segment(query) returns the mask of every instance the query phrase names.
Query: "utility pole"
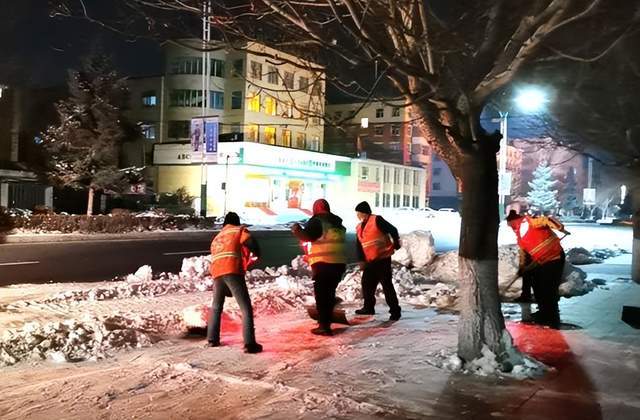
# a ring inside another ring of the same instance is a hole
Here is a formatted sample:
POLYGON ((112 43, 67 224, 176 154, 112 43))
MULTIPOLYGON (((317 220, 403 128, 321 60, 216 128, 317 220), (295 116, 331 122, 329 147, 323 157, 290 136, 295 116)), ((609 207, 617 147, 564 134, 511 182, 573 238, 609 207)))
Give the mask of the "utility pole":
POLYGON ((499 163, 499 183, 498 187, 499 199, 499 211, 500 219, 504 218, 505 210, 505 195, 503 189, 503 184, 505 183, 508 140, 508 128, 507 124, 508 112, 499 112, 500 120, 500 130, 502 137, 500 142, 499 163))
POLYGON ((205 130, 204 117, 207 115, 210 77, 209 76, 209 58, 210 54, 208 50, 211 38, 210 31, 210 24, 209 17, 211 13, 211 8, 210 1, 203 2, 202 17, 203 26, 202 29, 202 94, 201 103, 202 131, 202 142, 199 146, 201 149, 201 180, 200 203, 200 214, 203 218, 207 216, 207 167, 205 161, 205 146, 204 141, 206 137, 204 131, 205 130))

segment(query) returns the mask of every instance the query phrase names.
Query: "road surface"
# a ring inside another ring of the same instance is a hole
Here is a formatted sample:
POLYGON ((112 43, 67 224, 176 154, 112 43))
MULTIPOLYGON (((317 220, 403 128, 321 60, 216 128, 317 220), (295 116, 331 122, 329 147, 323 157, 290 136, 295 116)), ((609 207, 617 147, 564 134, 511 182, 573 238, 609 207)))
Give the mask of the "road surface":
MULTIPOLYGON (((117 239, 64 242, 0 244, 0 286, 25 283, 68 282, 81 282, 102 281, 135 272, 141 265, 151 265, 155 272, 179 272, 183 258, 208 254, 212 236, 212 232, 190 232, 182 237, 173 235, 169 238, 141 239, 117 239)), ((256 267, 275 266, 286 264, 302 252, 299 243, 289 232, 275 231, 259 231, 254 233, 260 244, 264 256, 256 267)), ((348 235, 348 247, 351 251, 350 260, 355 260, 354 235, 348 235)))

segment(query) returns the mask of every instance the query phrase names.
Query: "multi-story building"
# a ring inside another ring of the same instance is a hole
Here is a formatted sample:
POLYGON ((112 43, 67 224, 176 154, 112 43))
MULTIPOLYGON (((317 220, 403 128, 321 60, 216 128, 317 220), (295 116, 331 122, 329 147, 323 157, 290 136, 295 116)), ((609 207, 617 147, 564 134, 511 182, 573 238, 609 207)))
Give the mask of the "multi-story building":
POLYGON ((130 164, 150 164, 152 144, 189 141, 191 118, 203 116, 203 101, 206 116, 218 116, 220 123, 221 140, 247 141, 299 149, 318 151, 323 150, 324 80, 324 69, 318 65, 256 43, 251 43, 238 50, 220 49, 209 52, 207 75, 208 93, 203 99, 203 56, 199 40, 185 40, 178 43, 168 43, 164 44, 165 66, 161 75, 156 76, 130 79, 130 107, 128 117, 140 125, 147 142, 143 148, 138 144, 131 145, 127 153, 130 164))
POLYGON ((0 83, 0 206, 7 208, 19 208, 32 209, 38 205, 45 205, 52 208, 53 192, 51 187, 39 183, 37 175, 31 171, 31 164, 36 164, 34 153, 26 153, 34 150, 34 143, 38 138, 35 133, 38 128, 43 129, 43 112, 38 109, 39 100, 42 96, 42 90, 29 90, 16 86, 10 86, 0 83))

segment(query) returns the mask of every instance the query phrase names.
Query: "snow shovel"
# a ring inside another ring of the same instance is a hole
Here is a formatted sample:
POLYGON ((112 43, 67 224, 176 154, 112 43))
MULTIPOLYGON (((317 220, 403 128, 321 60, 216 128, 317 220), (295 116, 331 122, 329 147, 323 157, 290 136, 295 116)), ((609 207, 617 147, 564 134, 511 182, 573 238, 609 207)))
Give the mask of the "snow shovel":
MULTIPOLYGON (((521 274, 516 276, 503 290, 508 290, 515 282, 518 278, 522 277, 523 273, 532 269, 539 265, 535 262, 532 262, 522 269, 522 273, 521 274)), ((561 241, 571 234, 567 231, 559 240, 561 241)))
MULTIPOLYGON (((334 308, 333 311, 331 321, 333 323, 348 325, 350 324, 346 317, 346 313, 344 309, 338 308, 334 308)), ((315 305, 307 305, 306 308, 309 316, 313 319, 317 321, 318 319, 318 313, 315 305)))

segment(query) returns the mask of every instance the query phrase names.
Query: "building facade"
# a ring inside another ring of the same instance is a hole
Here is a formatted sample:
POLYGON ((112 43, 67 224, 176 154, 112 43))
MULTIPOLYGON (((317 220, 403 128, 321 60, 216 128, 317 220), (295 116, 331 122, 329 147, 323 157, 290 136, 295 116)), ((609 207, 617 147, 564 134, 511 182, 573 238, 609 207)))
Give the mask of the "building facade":
MULTIPOLYGON (((376 209, 405 206, 417 208, 424 198, 426 176, 424 169, 414 168, 366 159, 356 159, 312 151, 294 149, 252 142, 219 143, 216 163, 201 164, 200 154, 192 154, 190 144, 179 143, 157 144, 154 149, 154 161, 158 169, 158 192, 172 192, 184 186, 191 195, 200 196, 201 180, 205 178, 207 216, 221 215, 230 210, 240 213, 247 220, 278 222, 304 219, 310 216, 313 202, 320 198, 327 198, 336 214, 351 214, 357 203, 366 199, 376 209)), ((201 202, 197 199, 193 206, 198 209, 201 202)))
POLYGON ((203 99, 203 59, 198 40, 186 40, 179 43, 168 43, 164 45, 164 69, 160 76, 129 79, 130 107, 128 118, 139 124, 147 141, 144 145, 132 144, 126 152, 130 165, 150 164, 153 143, 182 142, 189 141, 191 118, 203 116, 203 103, 205 116, 218 116, 220 123, 221 139, 253 142, 297 149, 319 151, 323 150, 324 80, 324 69, 320 66, 256 43, 251 43, 238 50, 219 49, 210 52, 206 70, 208 87, 207 94, 203 99))

